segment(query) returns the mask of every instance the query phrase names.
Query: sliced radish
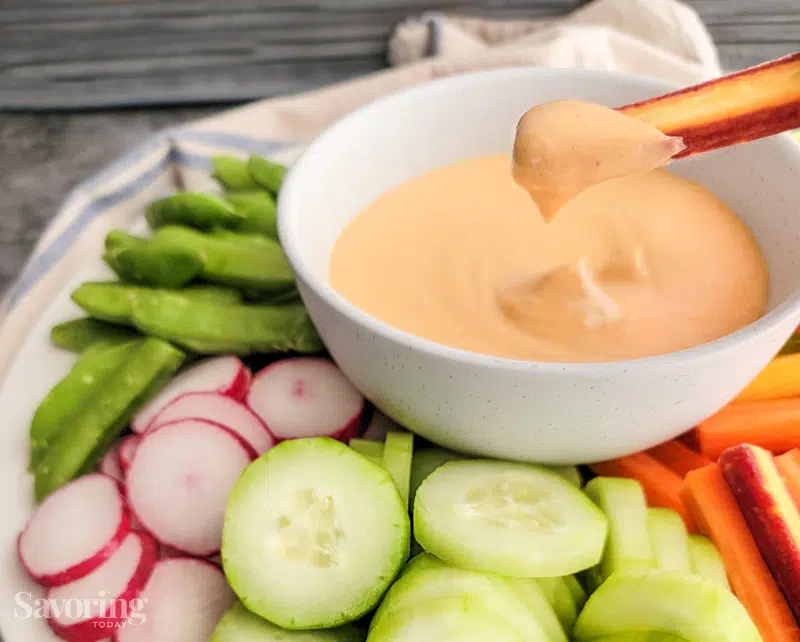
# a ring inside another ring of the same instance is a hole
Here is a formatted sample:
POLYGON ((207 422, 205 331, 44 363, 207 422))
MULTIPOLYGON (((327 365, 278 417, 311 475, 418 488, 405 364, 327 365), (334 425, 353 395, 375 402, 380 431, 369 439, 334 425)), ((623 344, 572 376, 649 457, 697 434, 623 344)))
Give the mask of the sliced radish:
POLYGON ((127 497, 132 510, 145 529, 162 543, 193 555, 208 556, 219 552, 224 514, 229 493, 240 474, 253 458, 252 450, 238 435, 220 425, 198 420, 184 420, 165 425, 148 433, 142 438, 131 466, 126 475, 127 497))
POLYGON ((118 482, 109 476, 97 473, 83 476, 55 491, 37 509, 18 539, 18 552, 21 563, 31 577, 44 586, 56 586, 72 582, 90 573, 106 561, 117 550, 129 531, 129 515, 118 482))
POLYGON ((262 370, 254 377, 247 399, 248 405, 262 420, 273 435, 279 440, 320 436, 327 436, 346 442, 360 433, 362 416, 366 406, 365 399, 334 363, 326 359, 307 357, 299 357, 280 360, 262 370))
POLYGON ((377 410, 375 410, 363 434, 363 438, 372 441, 383 442, 389 432, 403 431, 404 429, 393 420, 384 415, 377 410))
POLYGON ((222 571, 215 565, 205 560, 184 557, 160 560, 156 565, 141 596, 145 605, 140 617, 134 616, 116 632, 116 642, 207 642, 222 616, 233 604, 236 598, 229 586, 222 571))
POLYGON ((204 420, 219 424, 238 434, 251 445, 257 455, 263 454, 275 444, 275 440, 258 416, 242 403, 222 394, 201 392, 184 394, 169 404, 152 420, 148 431, 178 420, 195 419, 204 420))
POLYGON ((120 445, 118 453, 119 457, 119 464, 123 474, 126 473, 131 464, 139 443, 140 437, 137 435, 129 435, 123 439, 120 445))
POLYGON ((147 582, 155 565, 157 549, 155 541, 148 534, 131 532, 112 556, 90 574, 72 583, 52 588, 48 593, 49 623, 56 635, 69 642, 94 642, 105 638, 136 612, 141 610, 144 604, 137 598, 147 582))
POLYGON ((183 394, 190 392, 217 392, 241 401, 246 396, 251 379, 251 372, 237 356, 223 356, 204 360, 188 368, 170 381, 168 385, 135 414, 131 424, 132 430, 140 434, 146 431, 154 417, 167 405, 183 394))
POLYGON ((122 482, 124 478, 123 472, 120 465, 119 454, 119 446, 115 446, 108 450, 101 460, 99 467, 100 472, 111 477, 119 482, 122 482))

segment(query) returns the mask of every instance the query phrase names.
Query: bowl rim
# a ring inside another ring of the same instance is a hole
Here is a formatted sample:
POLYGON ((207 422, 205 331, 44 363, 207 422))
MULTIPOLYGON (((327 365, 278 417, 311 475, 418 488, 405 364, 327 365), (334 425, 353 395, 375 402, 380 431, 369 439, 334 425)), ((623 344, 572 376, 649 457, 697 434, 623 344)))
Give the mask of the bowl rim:
MULTIPOLYGON (((301 236, 291 211, 295 208, 293 195, 303 189, 303 171, 308 158, 342 130, 352 126, 365 116, 402 97, 448 91, 457 91, 459 86, 481 82, 484 78, 521 75, 546 77, 604 78, 611 82, 632 82, 656 92, 666 92, 679 89, 680 85, 633 73, 599 70, 568 68, 507 67, 465 73, 424 82, 380 97, 359 107, 337 120, 318 135, 308 146, 286 175, 277 204, 277 223, 280 242, 297 277, 329 306, 349 321, 388 341, 419 351, 432 358, 456 362, 473 367, 500 368, 514 372, 529 371, 593 376, 627 372, 634 369, 678 366, 688 361, 712 358, 734 347, 748 344, 764 333, 788 320, 793 315, 800 317, 800 282, 793 292, 771 310, 746 326, 717 339, 680 350, 662 354, 621 360, 580 362, 541 361, 500 357, 445 345, 399 329, 360 309, 333 288, 326 279, 318 277, 303 256, 301 236)), ((800 145, 786 133, 772 137, 776 143, 780 140, 800 158, 800 145)))

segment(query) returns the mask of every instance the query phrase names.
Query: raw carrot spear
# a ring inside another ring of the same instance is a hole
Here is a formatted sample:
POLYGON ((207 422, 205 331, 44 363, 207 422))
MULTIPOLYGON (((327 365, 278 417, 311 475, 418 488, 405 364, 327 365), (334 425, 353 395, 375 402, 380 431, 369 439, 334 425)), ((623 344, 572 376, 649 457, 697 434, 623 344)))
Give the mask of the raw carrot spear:
POLYGON ((779 470, 787 485, 796 504, 800 507, 800 449, 796 448, 776 458, 775 460, 779 470))
POLYGON ((646 453, 635 453, 635 454, 613 460, 592 464, 588 467, 598 476, 621 477, 633 479, 642 484, 649 506, 663 507, 673 509, 681 515, 688 529, 692 529, 693 525, 680 497, 683 479, 677 474, 646 453))
POLYGON ((662 443, 646 452, 662 464, 680 476, 683 477, 692 470, 703 467, 713 462, 701 454, 695 452, 689 448, 679 440, 673 440, 662 443))
POLYGON ((696 430, 701 452, 715 461, 725 449, 743 443, 747 443, 765 448, 775 454, 781 454, 796 447, 800 447, 800 398, 730 404, 708 419, 700 423, 696 430))
POLYGON ((761 635, 764 642, 800 642, 800 629, 761 555, 734 498, 718 466, 714 464, 692 471, 687 475, 682 495, 685 503, 700 531, 713 540, 723 558, 733 591, 746 609, 761 635))
POLYGON ((736 398, 734 402, 748 402, 790 398, 800 396, 800 352, 776 357, 762 370, 736 398))

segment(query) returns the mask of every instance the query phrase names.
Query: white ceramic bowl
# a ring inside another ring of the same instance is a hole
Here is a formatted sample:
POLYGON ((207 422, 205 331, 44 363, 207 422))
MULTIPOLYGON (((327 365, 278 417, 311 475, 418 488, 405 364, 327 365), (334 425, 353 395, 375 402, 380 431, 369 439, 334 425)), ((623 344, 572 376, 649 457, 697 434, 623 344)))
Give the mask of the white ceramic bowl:
POLYGON ((516 121, 531 105, 555 99, 574 98, 617 106, 676 89, 666 84, 635 76, 575 70, 515 69, 475 73, 428 83, 379 100, 342 119, 312 143, 288 175, 279 202, 279 235, 297 275, 300 292, 329 351, 348 377, 379 409, 424 437, 443 446, 477 455, 550 463, 592 462, 631 453, 677 436, 725 405, 766 365, 800 322, 800 145, 785 135, 676 162, 670 170, 702 182, 730 205, 752 229, 767 258, 771 272, 769 313, 748 327, 710 343, 667 355, 618 362, 580 364, 529 362, 489 357, 439 345, 398 330, 356 308, 329 286, 327 269, 333 246, 346 224, 383 191, 433 168, 478 155, 511 151, 516 121))

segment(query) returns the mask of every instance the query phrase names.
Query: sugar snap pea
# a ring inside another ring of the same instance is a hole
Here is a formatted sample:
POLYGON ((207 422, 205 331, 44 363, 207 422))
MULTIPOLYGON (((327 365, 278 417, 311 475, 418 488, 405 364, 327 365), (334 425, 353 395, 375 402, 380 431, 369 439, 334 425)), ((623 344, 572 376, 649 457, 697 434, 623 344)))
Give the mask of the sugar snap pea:
POLYGON ((180 290, 163 290, 113 281, 84 282, 70 295, 74 302, 87 312, 89 316, 95 319, 127 326, 131 325, 131 316, 133 303, 138 297, 160 291, 173 292, 185 298, 210 302, 217 305, 231 305, 241 301, 241 295, 235 290, 228 288, 209 286, 188 287, 180 290))
POLYGON ((60 348, 76 352, 83 352, 91 346, 100 344, 115 345, 125 343, 140 336, 137 332, 125 327, 90 318, 80 318, 58 324, 51 329, 51 341, 60 348))
POLYGON ((130 283, 168 288, 178 288, 187 284, 201 274, 204 258, 190 248, 160 244, 152 239, 142 239, 118 230, 113 230, 107 235, 105 244, 106 248, 103 259, 121 279, 130 283))
POLYGON ((220 155, 212 158, 212 177, 219 182, 226 191, 235 191, 256 189, 258 186, 248 171, 247 162, 236 157, 227 155, 220 155))
POLYGON ((243 219, 234 229, 240 232, 249 232, 262 234, 276 239, 278 238, 275 200, 269 193, 262 191, 251 191, 249 192, 231 193, 227 197, 235 209, 242 215, 243 219))
POLYGON ((134 339, 124 343, 116 345, 102 343, 91 346, 80 356, 68 374, 56 384, 42 401, 35 412, 31 422, 29 434, 31 451, 30 456, 30 465, 32 470, 43 457, 62 426, 65 425, 70 415, 74 413, 99 386, 104 386, 113 372, 121 366, 138 344, 134 339))
POLYGON ((172 294, 156 294, 136 299, 133 308, 133 324, 146 334, 160 337, 199 354, 227 352, 243 355, 261 352, 295 351, 306 353, 317 352, 323 348, 321 340, 304 307, 298 304, 216 306, 201 302, 187 300, 172 294))
POLYGON ((204 256, 204 266, 201 278, 210 283, 263 292, 284 291, 292 287, 294 283, 294 276, 289 263, 280 245, 276 240, 249 234, 240 234, 224 230, 205 233, 185 227, 177 226, 167 226, 157 230, 156 239, 161 243, 168 243, 196 250, 204 256))
POLYGON ((203 230, 208 230, 218 227, 233 227, 239 224, 244 218, 228 201, 213 195, 199 192, 180 192, 170 196, 156 200, 147 207, 145 216, 149 225, 154 229, 168 225, 186 225, 203 230))
POLYGON ((35 465, 35 500, 40 501, 55 490, 90 468, 125 427, 136 410, 160 390, 181 366, 185 356, 182 351, 166 342, 155 338, 148 338, 140 341, 117 369, 103 379, 103 383, 92 390, 76 410, 63 421, 57 434, 41 460, 35 465))
POLYGON ((274 195, 278 194, 283 180, 288 170, 285 166, 266 159, 257 155, 252 155, 247 162, 247 168, 251 176, 256 183, 274 195))

